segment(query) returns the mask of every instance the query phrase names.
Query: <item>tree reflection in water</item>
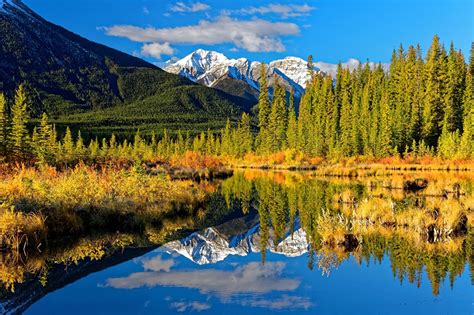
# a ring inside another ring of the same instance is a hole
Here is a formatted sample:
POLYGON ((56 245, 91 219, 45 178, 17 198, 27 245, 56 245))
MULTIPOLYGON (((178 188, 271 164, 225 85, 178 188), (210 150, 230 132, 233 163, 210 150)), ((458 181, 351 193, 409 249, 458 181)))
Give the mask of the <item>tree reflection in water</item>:
MULTIPOLYGON (((352 257, 360 264, 380 263, 384 257, 388 257, 394 274, 401 282, 406 281, 420 286, 422 273, 426 271, 434 295, 438 295, 440 284, 448 277, 452 286, 469 263, 472 284, 474 283, 473 250, 474 233, 471 228, 474 217, 473 177, 447 174, 402 174, 390 177, 371 177, 355 180, 315 177, 308 173, 243 171, 222 182, 219 189, 211 189, 205 202, 185 216, 161 220, 156 224, 144 224, 143 230, 114 233, 97 231, 76 241, 49 248, 43 252, 23 253, 5 253, 0 256, 0 280, 2 284, 1 300, 9 299, 17 287, 24 292, 30 290, 33 282, 47 288, 58 287, 59 270, 84 268, 84 262, 108 261, 102 268, 110 265, 110 257, 130 247, 151 248, 188 235, 190 230, 201 229, 227 221, 231 222, 225 228, 228 235, 244 234, 258 227, 258 250, 264 265, 267 251, 284 252, 286 244, 297 231, 305 239, 304 248, 287 255, 308 255, 308 269, 317 269, 327 276, 343 262, 352 257), (233 222, 238 218, 251 216, 253 212, 254 222, 239 231, 233 222)), ((94 264, 94 271, 102 267, 94 264)), ((85 270, 83 276, 89 273, 85 270)))

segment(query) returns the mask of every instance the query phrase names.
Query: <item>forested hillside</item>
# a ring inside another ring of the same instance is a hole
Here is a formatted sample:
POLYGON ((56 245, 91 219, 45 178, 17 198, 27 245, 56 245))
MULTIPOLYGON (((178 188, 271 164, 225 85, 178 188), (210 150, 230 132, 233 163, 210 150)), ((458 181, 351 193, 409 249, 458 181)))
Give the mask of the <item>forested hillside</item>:
POLYGON ((29 100, 29 113, 32 118, 38 118, 45 111, 60 125, 64 122, 78 124, 76 128, 89 129, 93 132, 102 130, 109 136, 113 130, 121 130, 134 129, 143 124, 153 125, 155 129, 171 126, 167 118, 158 113, 166 113, 170 115, 187 116, 186 121, 179 117, 173 119, 184 124, 195 123, 204 130, 208 127, 223 126, 227 118, 237 118, 242 109, 248 110, 253 104, 249 101, 196 84, 180 76, 168 73, 143 60, 102 45, 91 42, 43 19, 21 2, 16 1, 0 2, 0 91, 12 98, 18 85, 23 84, 29 100), (119 107, 116 111, 110 108, 119 107))

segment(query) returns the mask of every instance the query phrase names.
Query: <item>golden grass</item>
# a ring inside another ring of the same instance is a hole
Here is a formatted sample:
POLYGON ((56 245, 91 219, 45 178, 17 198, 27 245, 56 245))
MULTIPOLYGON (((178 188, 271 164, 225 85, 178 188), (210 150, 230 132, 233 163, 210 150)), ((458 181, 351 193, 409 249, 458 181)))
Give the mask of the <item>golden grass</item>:
POLYGON ((141 224, 151 219, 175 212, 192 212, 197 204, 202 201, 206 194, 203 189, 189 181, 171 181, 163 176, 151 176, 134 169, 129 170, 100 168, 79 165, 72 169, 59 172, 52 168, 35 169, 22 166, 0 173, 0 201, 4 201, 0 208, 0 232, 2 236, 0 245, 6 248, 18 250, 23 247, 43 245, 47 234, 58 236, 79 233, 88 225, 109 226, 117 220, 125 220, 129 224, 141 224), (83 222, 82 217, 87 217, 87 222, 83 222), (135 222, 128 222, 131 216, 135 222))
POLYGON ((16 251, 23 250, 30 244, 39 244, 45 239, 45 217, 39 213, 27 213, 15 212, 13 207, 9 206, 6 204, 0 204, 0 249, 12 249, 16 251))

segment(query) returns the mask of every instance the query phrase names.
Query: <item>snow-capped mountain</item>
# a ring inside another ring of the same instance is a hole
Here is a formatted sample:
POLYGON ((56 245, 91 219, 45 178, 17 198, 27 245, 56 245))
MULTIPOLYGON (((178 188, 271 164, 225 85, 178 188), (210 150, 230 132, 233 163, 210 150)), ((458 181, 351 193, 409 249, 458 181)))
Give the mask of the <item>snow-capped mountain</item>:
MULTIPOLYGON (((168 62, 164 68, 168 72, 181 75, 186 77, 193 81, 212 87, 221 89, 234 95, 236 91, 232 91, 236 80, 247 84, 246 92, 257 99, 259 89, 260 69, 261 63, 244 58, 234 59, 230 59, 218 52, 199 49, 182 59, 175 62, 168 62)), ((308 77, 308 71, 307 62, 300 58, 292 57, 287 58, 269 63, 266 73, 270 87, 274 85, 274 79, 275 75, 279 78, 279 82, 289 91, 293 89, 297 98, 301 97, 304 91, 308 77)), ((238 90, 242 90, 241 86, 238 90)), ((242 93, 238 93, 240 97, 242 93)))
MULTIPOLYGON (((232 255, 245 256, 251 253, 256 253, 261 251, 261 243, 260 226, 258 222, 252 221, 253 225, 250 225, 239 220, 234 220, 217 227, 213 227, 194 233, 183 239, 170 242, 164 245, 162 249, 169 252, 175 252, 183 256, 200 265, 216 263, 223 260, 232 255), (242 233, 234 235, 228 235, 227 230, 234 231, 245 226, 249 229, 242 233)), ((273 231, 270 231, 270 235, 266 247, 270 252, 284 255, 288 257, 298 257, 308 252, 308 244, 306 234, 301 227, 299 218, 296 218, 293 233, 287 233, 279 243, 275 245, 275 236, 273 231)))
MULTIPOLYGON (((218 52, 199 49, 177 61, 168 61, 163 68, 168 72, 181 75, 195 82, 223 90, 231 94, 257 99, 259 90, 260 69, 261 63, 257 61, 251 61, 245 58, 233 59, 228 58, 223 54, 218 52)), ((273 86, 275 74, 279 79, 279 82, 284 85, 287 91, 294 90, 296 98, 300 98, 304 92, 309 76, 309 70, 307 61, 297 57, 287 57, 283 59, 273 61, 268 64, 266 74, 268 78, 269 86, 273 86)), ((337 64, 321 62, 314 62, 314 71, 319 71, 335 77, 337 69, 337 64)), ((352 58, 341 65, 351 70, 355 69, 362 63, 357 60, 352 58)), ((376 64, 370 63, 371 68, 376 64)))

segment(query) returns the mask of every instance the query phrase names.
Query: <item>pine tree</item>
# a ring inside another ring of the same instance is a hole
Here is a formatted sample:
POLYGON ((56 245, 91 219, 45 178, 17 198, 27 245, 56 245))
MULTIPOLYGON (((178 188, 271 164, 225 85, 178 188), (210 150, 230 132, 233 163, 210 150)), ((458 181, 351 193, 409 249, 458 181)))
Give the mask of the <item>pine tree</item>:
POLYGON ((443 117, 443 109, 444 101, 442 92, 444 76, 442 63, 443 63, 442 57, 443 59, 442 49, 439 41, 439 37, 435 36, 428 52, 425 70, 425 80, 426 86, 424 98, 423 119, 423 123, 422 134, 425 141, 428 146, 437 146, 437 140, 441 132, 443 117))
POLYGON ((300 101, 299 113, 297 121, 297 146, 298 150, 304 153, 308 153, 309 149, 309 137, 311 121, 311 108, 310 97, 305 93, 300 101))
POLYGON ((10 136, 9 141, 9 150, 12 154, 13 158, 18 159, 23 159, 27 156, 29 148, 29 137, 28 133, 27 124, 29 118, 28 111, 28 101, 25 90, 23 85, 20 85, 16 91, 14 103, 11 110, 12 114, 12 123, 10 136))
POLYGON ((228 118, 224 129, 222 132, 222 138, 221 151, 222 155, 230 155, 232 150, 231 128, 230 121, 228 118))
POLYGON ((63 139, 62 145, 63 151, 63 160, 67 163, 69 163, 73 161, 75 152, 74 149, 74 143, 71 131, 69 127, 68 128, 67 126, 65 135, 63 139))
POLYGON ((47 164, 52 162, 52 158, 54 153, 53 150, 55 148, 51 148, 50 145, 52 143, 51 139, 53 134, 52 126, 48 122, 48 117, 46 113, 43 113, 39 128, 36 135, 32 137, 32 142, 34 149, 36 155, 40 164, 47 164))
POLYGON ((410 137, 417 142, 422 138, 423 113, 424 93, 424 63, 421 51, 420 45, 417 45, 416 52, 416 63, 414 81, 414 85, 411 86, 414 90, 412 95, 413 99, 411 104, 409 129, 410 137))
POLYGON ((361 124, 361 107, 360 103, 361 99, 361 91, 360 72, 361 68, 359 68, 357 72, 354 71, 351 76, 352 96, 350 114, 350 134, 349 138, 350 144, 350 155, 356 155, 361 154, 362 141, 361 136, 360 128, 361 124))
POLYGON ((309 80, 313 80, 312 79, 314 75, 314 63, 313 56, 311 55, 309 55, 307 59, 307 63, 308 73, 309 80))
POLYGON ((362 146, 362 150, 364 155, 372 155, 370 144, 370 139, 371 117, 371 91, 372 87, 371 85, 373 79, 369 79, 369 81, 364 87, 362 93, 361 105, 360 122, 361 122, 360 127, 361 138, 362 146))
POLYGON ((405 146, 409 145, 414 136, 419 132, 420 111, 419 102, 417 99, 418 81, 419 80, 418 75, 417 53, 414 46, 409 46, 402 74, 402 94, 401 105, 404 109, 400 110, 402 122, 401 126, 400 145, 405 146))
POLYGON ((465 89, 463 97, 463 133, 460 142, 458 153, 458 157, 463 158, 474 158, 474 84, 473 80, 474 74, 474 42, 471 47, 471 52, 469 69, 466 73, 465 85, 465 89))
POLYGON ((251 152, 252 151, 253 143, 253 139, 251 131, 250 121, 250 117, 247 113, 243 113, 241 118, 240 125, 241 129, 240 130, 240 146, 242 155, 244 155, 251 152))
POLYGON ((286 97, 284 88, 280 84, 276 78, 274 88, 274 92, 268 126, 269 133, 268 138, 268 147, 271 152, 276 152, 282 149, 285 143, 286 135, 287 118, 286 107, 286 97))
POLYGON ((339 110, 337 102, 335 97, 333 88, 332 83, 332 77, 328 77, 324 80, 330 81, 331 83, 328 88, 326 103, 327 112, 326 115, 326 124, 325 122, 326 130, 325 135, 326 141, 327 153, 332 155, 337 144, 339 131, 339 110))
POLYGON ((268 134, 267 130, 268 126, 270 111, 270 107, 268 87, 266 72, 266 65, 262 62, 260 69, 260 77, 259 82, 260 90, 258 106, 258 121, 259 133, 257 139, 257 144, 262 152, 268 150, 265 146, 266 139, 268 134))
POLYGON ((3 93, 0 93, 0 157, 6 157, 7 153, 7 146, 8 140, 7 136, 8 132, 8 124, 7 109, 7 105, 5 97, 3 93))
MULTIPOLYGON (((85 153, 86 155, 84 141, 81 134, 81 131, 78 131, 78 133, 75 145, 75 153, 79 159, 84 159, 85 153)), ((116 152, 115 153, 116 147, 116 141, 115 136, 113 133, 109 142, 109 157, 113 157, 116 152)))
POLYGON ((351 93, 350 74, 349 70, 345 69, 342 76, 341 91, 342 94, 341 99, 341 105, 340 128, 340 134, 339 151, 342 156, 348 156, 352 154, 351 140, 352 138, 351 132, 352 130, 352 118, 351 114, 352 110, 352 106, 351 101, 352 97, 351 93))
POLYGON ((291 89, 289 101, 289 105, 288 112, 289 110, 288 119, 288 125, 286 135, 286 139, 287 147, 290 149, 296 150, 297 146, 297 121, 294 102, 294 93, 293 89, 291 89))
POLYGON ((375 156, 381 157, 388 156, 391 152, 391 127, 389 101, 389 96, 388 92, 384 91, 381 98, 380 107, 380 132, 378 142, 378 148, 375 156))
POLYGON ((215 153, 215 141, 213 133, 212 134, 211 129, 209 129, 207 130, 206 143, 206 153, 207 155, 211 155, 215 153))

